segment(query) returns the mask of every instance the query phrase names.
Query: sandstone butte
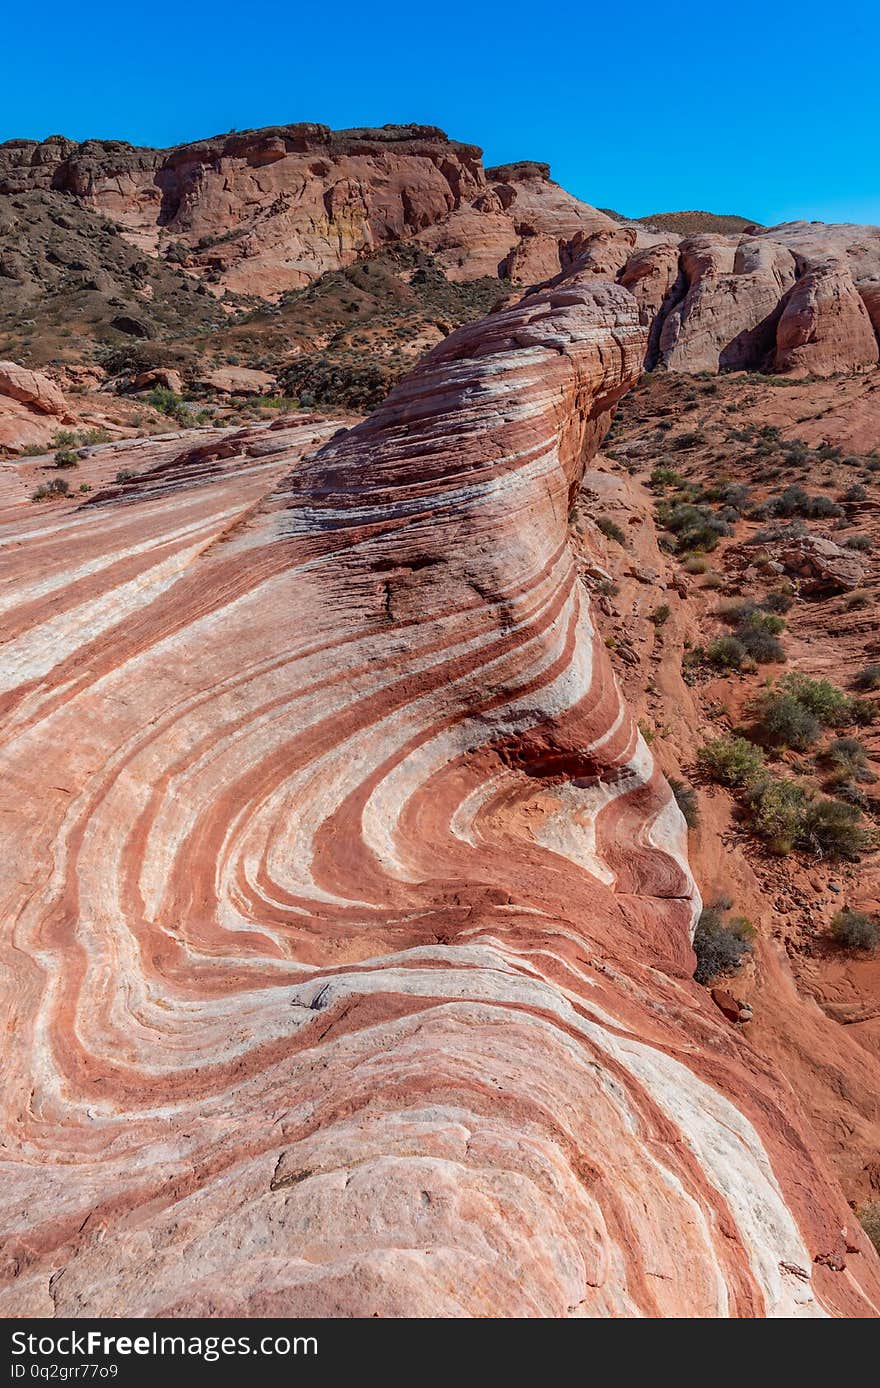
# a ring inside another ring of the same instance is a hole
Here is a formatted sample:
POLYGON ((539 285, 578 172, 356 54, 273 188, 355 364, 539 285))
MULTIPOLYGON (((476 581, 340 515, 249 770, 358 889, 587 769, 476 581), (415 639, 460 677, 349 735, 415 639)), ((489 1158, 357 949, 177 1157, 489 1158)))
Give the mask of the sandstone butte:
POLYGON ((877 366, 880 325, 880 228, 800 222, 728 235, 708 234, 682 238, 664 230, 611 217, 568 193, 550 179, 548 165, 530 161, 485 169, 479 147, 451 140, 436 127, 414 125, 337 131, 305 123, 223 135, 167 150, 137 148, 119 141, 15 140, 0 144, 0 197, 50 190, 114 221, 127 239, 148 255, 172 256, 220 296, 227 291, 271 300, 387 245, 409 240, 432 252, 448 279, 461 282, 494 275, 524 286, 550 280, 587 256, 594 273, 618 279, 637 299, 642 320, 650 329, 646 364, 687 372, 753 367, 796 375, 822 376, 877 366))
POLYGON ((700 902, 686 861, 683 819, 621 696, 566 537, 570 502, 619 398, 642 368, 648 333, 630 293, 586 270, 448 338, 359 426, 299 416, 244 430, 121 445, 106 472, 136 461, 138 478, 49 509, 29 506, 16 464, 4 472, 0 534, 5 553, 2 757, 4 986, 2 1315, 874 1316, 880 1307, 879 1261, 826 1168, 787 1082, 694 982, 690 934, 700 902))

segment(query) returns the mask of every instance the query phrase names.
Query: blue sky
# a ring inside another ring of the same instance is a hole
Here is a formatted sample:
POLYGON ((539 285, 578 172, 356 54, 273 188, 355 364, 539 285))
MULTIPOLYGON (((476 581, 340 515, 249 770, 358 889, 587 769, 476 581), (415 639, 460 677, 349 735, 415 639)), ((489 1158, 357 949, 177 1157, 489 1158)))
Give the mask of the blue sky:
POLYGON ((187 0, 176 7, 137 7, 97 0, 76 5, 44 0, 37 10, 11 5, 4 19, 5 60, 0 88, 0 139, 61 133, 77 138, 94 136, 162 146, 218 132, 307 119, 337 127, 412 121, 435 124, 484 148, 488 164, 529 157, 548 161, 557 181, 588 201, 633 215, 686 207, 741 213, 768 224, 797 217, 880 222, 880 4, 875 0, 849 0, 846 5, 786 0, 675 7, 648 0, 560 5, 444 0, 430 4, 298 3, 187 0))

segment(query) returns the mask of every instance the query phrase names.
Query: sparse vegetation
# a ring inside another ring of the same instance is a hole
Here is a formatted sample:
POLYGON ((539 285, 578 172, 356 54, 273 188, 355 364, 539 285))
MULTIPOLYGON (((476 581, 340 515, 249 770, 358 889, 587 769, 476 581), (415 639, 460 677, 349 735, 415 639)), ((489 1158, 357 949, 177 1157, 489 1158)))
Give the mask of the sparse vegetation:
POLYGON ((762 738, 773 745, 806 751, 815 744, 823 729, 842 726, 852 720, 853 703, 844 692, 827 680, 814 679, 796 671, 782 677, 774 688, 766 689, 749 705, 762 738))
POLYGON ((739 788, 748 786, 760 776, 764 768, 764 755, 760 748, 746 738, 739 736, 730 736, 716 739, 706 744, 697 752, 697 761, 701 771, 711 779, 730 787, 739 788))
POLYGON ((55 478, 38 486, 31 495, 31 501, 40 502, 46 500, 58 500, 67 497, 70 492, 70 485, 66 478, 55 478))
POLYGON ((722 636, 711 641, 705 651, 706 662, 718 670, 740 670, 747 656, 746 646, 734 636, 722 636))
POLYGON ((859 1212, 859 1220, 866 1234, 876 1249, 880 1254, 880 1200, 867 1203, 859 1212))
POLYGON ((720 975, 731 973, 740 967, 746 955, 752 951, 754 931, 748 920, 740 916, 727 916, 723 905, 715 905, 703 909, 694 936, 693 947, 698 960, 694 975, 696 981, 705 985, 720 975))
POLYGON ((862 692, 871 692, 880 689, 880 663, 871 663, 860 670, 853 679, 853 687, 862 692))
POLYGON ((596 522, 597 527, 602 534, 608 539, 622 546, 626 545, 626 535, 622 527, 609 517, 600 517, 596 522))
POLYGON ((880 943, 880 922, 877 917, 846 907, 834 916, 831 925, 831 937, 840 948, 851 951, 873 951, 880 943))

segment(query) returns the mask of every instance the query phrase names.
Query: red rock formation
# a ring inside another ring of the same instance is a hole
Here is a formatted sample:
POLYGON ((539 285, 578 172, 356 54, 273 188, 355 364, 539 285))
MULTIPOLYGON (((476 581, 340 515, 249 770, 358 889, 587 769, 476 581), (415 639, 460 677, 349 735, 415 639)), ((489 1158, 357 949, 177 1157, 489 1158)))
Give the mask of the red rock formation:
POLYGON ((637 250, 621 271, 619 280, 636 294, 643 316, 653 323, 647 363, 685 372, 756 368, 775 372, 822 376, 874 367, 878 361, 877 283, 880 276, 880 230, 875 228, 796 223, 736 237, 707 234, 684 239, 678 247, 678 279, 673 276, 668 242, 637 250))
POLYGON ((81 510, 10 507, 0 515, 0 541, 11 542, 0 759, 7 872, 2 875, 4 1002, 13 1048, 2 1076, 6 1183, 3 1314, 675 1316, 873 1315, 880 1306, 877 1260, 822 1166, 787 1087, 693 982, 689 930, 698 902, 683 854, 683 821, 618 691, 567 541, 567 515, 584 463, 643 358, 646 335, 628 292, 585 274, 452 336, 364 423, 303 457, 304 441, 334 426, 256 428, 185 449, 173 441, 144 447, 151 469, 81 510))
POLYGON ((614 227, 612 220, 550 182, 547 165, 524 163, 483 170, 479 148, 455 142, 435 127, 399 126, 334 132, 314 123, 230 134, 165 151, 138 149, 119 142, 13 141, 0 146, 0 193, 53 188, 120 222, 133 242, 150 253, 164 252, 173 241, 189 249, 188 267, 228 289, 273 298, 285 289, 300 286, 388 242, 415 238, 434 252, 451 280, 496 275, 504 258, 519 250, 535 279, 544 279, 560 272, 560 255, 552 249, 580 232, 614 227))

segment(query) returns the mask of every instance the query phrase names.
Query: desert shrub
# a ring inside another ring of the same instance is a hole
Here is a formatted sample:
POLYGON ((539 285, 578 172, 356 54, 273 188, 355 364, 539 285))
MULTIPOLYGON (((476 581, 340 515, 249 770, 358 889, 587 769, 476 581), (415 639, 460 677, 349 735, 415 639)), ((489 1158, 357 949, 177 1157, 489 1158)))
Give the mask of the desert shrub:
POLYGON ((846 907, 835 915, 831 924, 831 936, 835 943, 842 948, 853 951, 874 950, 880 943, 880 923, 876 917, 846 907))
POLYGON ((787 779, 767 778, 754 784, 748 796, 748 802, 753 830, 765 841, 772 852, 784 856, 791 852, 798 843, 802 842, 811 792, 799 782, 787 779))
POLYGON ((842 494, 841 499, 846 502, 860 502, 865 500, 868 494, 866 489, 861 483, 855 483, 845 490, 842 494))
POLYGON ((31 495, 31 500, 36 502, 61 499, 69 495, 70 491, 70 485, 66 478, 55 478, 47 483, 40 485, 31 495))
POLYGON ((806 750, 817 742, 822 730, 822 725, 819 719, 799 702, 793 695, 777 691, 765 691, 751 703, 751 710, 756 716, 758 727, 763 739, 774 745, 787 747, 797 750, 806 750))
POLYGON ((699 809, 697 793, 694 788, 679 779, 670 777, 668 781, 670 788, 688 827, 695 828, 699 822, 699 809))
POLYGON ((782 645, 777 636, 784 628, 784 620, 779 616, 746 603, 731 613, 737 619, 735 637, 743 647, 749 656, 759 663, 782 662, 785 657, 782 645))
POLYGON ((785 659, 784 647, 776 635, 760 622, 750 621, 737 629, 735 638, 740 642, 749 656, 759 664, 782 663, 785 659))
POLYGON ((866 553, 872 551, 873 547, 873 541, 868 535, 859 533, 846 537, 843 541, 843 546, 854 551, 866 553))
POLYGON ((115 476, 115 480, 117 484, 123 484, 134 479, 136 477, 136 473, 127 469, 120 469, 115 476))
POLYGON ((857 737, 841 737, 831 740, 826 751, 827 757, 833 768, 834 779, 841 781, 873 779, 868 769, 868 756, 865 748, 857 737))
POLYGON ((824 727, 838 727, 846 724, 851 718, 853 701, 839 688, 827 680, 813 678, 795 670, 779 679, 779 688, 796 698, 801 704, 817 717, 824 727))
POLYGON ((76 452, 71 448, 64 448, 56 451, 54 461, 55 468, 63 469, 77 467, 79 463, 79 459, 76 452))
POLYGON ((853 687, 861 691, 868 692, 877 690, 880 686, 880 663, 871 663, 860 670, 853 679, 853 687))
POLYGON ((53 447, 60 450, 74 447, 78 441, 77 434, 71 430, 61 429, 55 432, 52 439, 53 447))
POLYGON ((854 702, 830 681, 811 678, 799 672, 792 672, 780 679, 775 688, 765 690, 752 702, 750 709, 764 738, 775 745, 805 750, 814 745, 824 727, 838 727, 852 720, 854 702))
POLYGON ((626 544, 626 535, 622 527, 610 518, 606 517, 600 517, 596 523, 599 530, 606 538, 615 542, 622 546, 626 544))
POLYGON ((859 1220, 866 1234, 876 1249, 880 1253, 880 1201, 873 1201, 863 1206, 859 1212, 859 1220))
POLYGON ((863 699, 854 701, 852 711, 852 722, 857 726, 864 727, 873 725, 880 714, 880 705, 874 700, 863 699))
POLYGON ((705 436, 699 429, 681 434, 676 437, 670 442, 670 446, 678 450, 682 450, 697 446, 705 442, 705 436))
POLYGON ((174 391, 164 386, 156 386, 144 396, 145 401, 159 412, 173 418, 178 422, 189 422, 189 413, 183 398, 174 391))
POLYGON ((814 799, 809 808, 803 834, 796 845, 824 857, 851 860, 872 847, 874 843, 874 834, 864 826, 862 811, 857 805, 837 799, 822 798, 814 799))
POLYGON ((696 575, 705 574, 709 567, 709 563, 707 559, 701 555, 691 554, 684 559, 684 568, 689 574, 696 575))
POLYGON ((793 603, 793 598, 791 594, 783 589, 777 589, 769 591, 762 600, 760 606, 769 612, 777 614, 784 614, 789 611, 793 603))
POLYGON ((662 464, 654 467, 650 475, 650 484, 652 488, 661 489, 667 486, 678 485, 682 482, 681 475, 672 467, 662 464))
POLYGON ((832 859, 852 859, 872 846, 872 833, 864 826, 861 810, 857 805, 839 800, 817 796, 811 787, 801 782, 789 779, 766 778, 755 782, 747 791, 746 801, 754 831, 765 841, 772 852, 785 856, 795 848, 832 859))
POLYGON ((706 649, 705 656, 707 663, 718 669, 725 670, 740 670, 747 655, 746 646, 734 636, 723 636, 712 640, 706 649))
POLYGON ((730 525, 709 507, 688 502, 662 503, 658 509, 658 518, 661 525, 675 536, 675 548, 677 552, 692 551, 708 551, 716 548, 720 538, 731 533, 730 525))
POLYGON ((693 978, 698 982, 705 985, 719 975, 735 971, 753 947, 751 941, 755 931, 744 917, 725 917, 723 907, 717 906, 704 908, 700 916, 692 943, 698 961, 693 978))
POLYGON ((772 526, 756 532, 746 543, 753 545, 768 544, 800 538, 806 534, 806 527, 802 520, 794 520, 788 524, 772 526))
POLYGON ((700 748, 697 754, 697 762, 702 772, 713 780, 732 787, 746 787, 760 777, 764 767, 764 755, 760 748, 746 738, 739 736, 730 736, 713 740, 700 748))
POLYGON ((671 608, 666 604, 662 604, 654 610, 650 617, 651 622, 658 628, 663 626, 668 620, 671 614, 671 608))
POLYGON ((83 429, 79 431, 79 440, 82 445, 87 446, 93 446, 111 441, 112 435, 108 430, 99 426, 83 429))

